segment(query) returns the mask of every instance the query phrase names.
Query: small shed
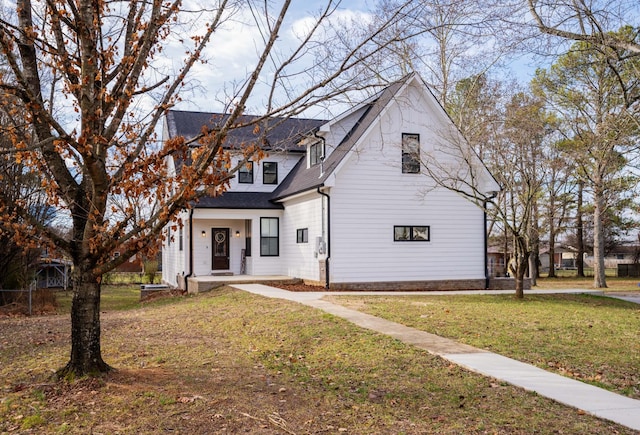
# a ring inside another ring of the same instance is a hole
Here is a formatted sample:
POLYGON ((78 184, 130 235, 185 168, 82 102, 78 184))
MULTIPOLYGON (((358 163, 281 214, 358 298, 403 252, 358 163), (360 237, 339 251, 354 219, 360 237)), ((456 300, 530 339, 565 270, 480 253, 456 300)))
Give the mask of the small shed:
POLYGON ((69 287, 71 272, 71 261, 63 259, 42 258, 38 265, 36 276, 37 288, 64 288, 65 290, 69 287))

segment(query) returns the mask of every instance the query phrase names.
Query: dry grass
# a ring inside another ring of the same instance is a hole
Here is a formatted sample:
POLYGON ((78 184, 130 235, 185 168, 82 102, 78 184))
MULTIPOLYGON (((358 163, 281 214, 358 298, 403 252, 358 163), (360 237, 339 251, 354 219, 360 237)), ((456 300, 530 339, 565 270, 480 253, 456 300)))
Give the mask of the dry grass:
MULTIPOLYGON (((539 278, 537 284, 537 288, 544 289, 593 289, 593 277, 587 277, 579 278, 571 276, 566 277, 548 278, 539 278)), ((606 292, 629 291, 640 291, 639 282, 640 284, 640 278, 629 278, 607 277, 606 280, 608 288, 602 289, 606 292)))
POLYGON ((67 315, 16 319, 0 319, 0 398, 0 433, 108 433, 113 434, 202 433, 315 434, 322 433, 383 434, 476 434, 634 433, 614 424, 605 422, 524 391, 469 372, 391 338, 360 329, 347 322, 294 303, 260 297, 227 289, 204 295, 148 305, 141 308, 102 314, 104 359, 119 369, 99 379, 81 379, 70 384, 49 381, 48 376, 65 362, 69 344, 67 315))

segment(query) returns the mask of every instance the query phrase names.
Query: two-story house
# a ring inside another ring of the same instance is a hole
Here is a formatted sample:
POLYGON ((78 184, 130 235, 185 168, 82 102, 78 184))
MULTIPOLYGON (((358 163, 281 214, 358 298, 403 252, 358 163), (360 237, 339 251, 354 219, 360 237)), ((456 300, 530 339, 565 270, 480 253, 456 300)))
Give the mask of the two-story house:
MULTIPOLYGON (((452 128, 453 123, 419 76, 413 73, 332 120, 282 119, 267 135, 268 157, 241 168, 224 194, 214 198, 205 198, 183 214, 184 227, 163 246, 163 280, 172 286, 184 286, 186 281, 213 274, 286 275, 335 289, 429 288, 433 289, 486 288, 486 254, 485 219, 483 210, 453 191, 438 186, 428 179, 421 156, 443 145, 443 130, 452 128)), ((170 111, 166 118, 164 137, 193 136, 217 116, 210 113, 170 111)), ((481 189, 486 192, 497 191, 499 186, 479 160, 481 189)), ((252 133, 249 128, 231 132, 230 141, 250 141, 252 133)))

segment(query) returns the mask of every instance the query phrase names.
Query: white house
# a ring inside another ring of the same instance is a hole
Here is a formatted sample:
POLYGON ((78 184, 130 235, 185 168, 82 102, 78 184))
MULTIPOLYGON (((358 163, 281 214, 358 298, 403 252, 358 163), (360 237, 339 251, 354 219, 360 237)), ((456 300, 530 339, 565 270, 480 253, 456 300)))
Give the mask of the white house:
MULTIPOLYGON (((170 285, 181 286, 215 274, 260 275, 286 275, 335 289, 485 288, 487 282, 485 220, 483 210, 453 191, 437 187, 427 175, 418 157, 443 146, 443 130, 452 128, 452 122, 419 76, 412 73, 334 120, 287 119, 269 132, 267 140, 270 150, 267 157, 238 173, 223 196, 203 199, 183 215, 184 228, 163 246, 163 280, 170 285)), ((194 136, 218 114, 171 111, 166 118, 165 137, 194 136)), ((479 161, 483 191, 498 191, 497 183, 479 161)), ((246 140, 253 132, 240 130, 232 132, 229 141, 246 140)))

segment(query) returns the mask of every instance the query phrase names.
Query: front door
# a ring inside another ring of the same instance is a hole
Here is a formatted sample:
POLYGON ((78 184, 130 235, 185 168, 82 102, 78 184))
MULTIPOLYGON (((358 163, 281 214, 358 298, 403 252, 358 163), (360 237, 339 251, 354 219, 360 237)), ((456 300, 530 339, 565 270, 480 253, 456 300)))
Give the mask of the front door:
POLYGON ((229 259, 229 228, 213 228, 212 232, 213 260, 212 258, 213 270, 228 270, 230 266, 229 259))

